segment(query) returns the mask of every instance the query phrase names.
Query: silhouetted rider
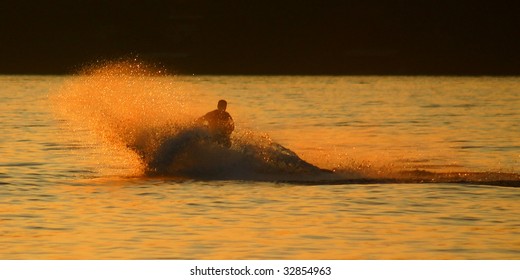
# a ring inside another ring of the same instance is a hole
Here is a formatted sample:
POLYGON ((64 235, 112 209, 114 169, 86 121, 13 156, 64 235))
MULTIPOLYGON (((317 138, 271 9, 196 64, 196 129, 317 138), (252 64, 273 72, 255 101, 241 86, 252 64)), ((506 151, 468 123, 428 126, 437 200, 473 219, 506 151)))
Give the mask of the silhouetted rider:
POLYGON ((217 109, 210 112, 199 118, 197 122, 207 125, 209 130, 210 134, 214 141, 223 146, 229 148, 231 145, 231 141, 230 136, 234 129, 234 122, 232 118, 228 112, 226 112, 227 104, 226 100, 219 100, 218 102, 217 109))

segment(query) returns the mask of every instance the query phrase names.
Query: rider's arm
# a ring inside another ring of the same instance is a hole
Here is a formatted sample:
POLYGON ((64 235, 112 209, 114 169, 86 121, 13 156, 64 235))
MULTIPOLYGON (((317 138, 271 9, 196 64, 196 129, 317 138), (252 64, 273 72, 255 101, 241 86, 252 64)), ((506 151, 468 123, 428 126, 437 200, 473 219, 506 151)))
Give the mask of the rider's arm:
POLYGON ((206 114, 202 116, 197 119, 196 118, 196 123, 199 124, 206 124, 208 121, 207 115, 209 114, 206 114))
POLYGON ((235 125, 234 127, 234 122, 231 116, 229 114, 229 118, 228 120, 226 130, 227 128, 228 134, 230 134, 234 131, 235 125))

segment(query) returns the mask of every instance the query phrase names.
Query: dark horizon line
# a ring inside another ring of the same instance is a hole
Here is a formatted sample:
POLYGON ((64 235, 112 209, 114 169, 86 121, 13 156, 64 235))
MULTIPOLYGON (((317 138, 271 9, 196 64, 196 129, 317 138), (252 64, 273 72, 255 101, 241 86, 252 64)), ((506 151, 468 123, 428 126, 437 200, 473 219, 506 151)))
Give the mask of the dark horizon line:
MULTIPOLYGON (((168 76, 252 76, 310 76, 316 77, 323 76, 348 76, 359 77, 384 76, 407 77, 495 77, 499 78, 516 77, 520 77, 520 74, 516 73, 262 73, 264 72, 252 73, 208 72, 186 73, 175 73, 168 72, 159 75, 168 76)), ((68 76, 81 75, 81 73, 63 72, 6 72, 0 72, 0 76, 68 76)))

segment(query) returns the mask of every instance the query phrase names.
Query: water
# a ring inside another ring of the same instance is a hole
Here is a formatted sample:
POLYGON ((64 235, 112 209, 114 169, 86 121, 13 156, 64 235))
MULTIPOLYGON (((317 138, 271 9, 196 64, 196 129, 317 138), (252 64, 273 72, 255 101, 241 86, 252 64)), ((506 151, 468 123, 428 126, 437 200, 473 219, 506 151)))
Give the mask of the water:
POLYGON ((516 77, 373 77, 155 76, 135 65, 101 67, 78 76, 1 76, 0 82, 2 132, 0 150, 0 259, 10 259, 516 259, 520 258, 520 127, 520 79, 516 77), (205 142, 194 145, 192 119, 214 108, 219 98, 225 98, 237 126, 230 151, 205 142), (177 161, 163 163, 159 174, 138 153, 154 156, 165 146, 177 161), (185 145, 182 151, 171 151, 180 141, 185 145))

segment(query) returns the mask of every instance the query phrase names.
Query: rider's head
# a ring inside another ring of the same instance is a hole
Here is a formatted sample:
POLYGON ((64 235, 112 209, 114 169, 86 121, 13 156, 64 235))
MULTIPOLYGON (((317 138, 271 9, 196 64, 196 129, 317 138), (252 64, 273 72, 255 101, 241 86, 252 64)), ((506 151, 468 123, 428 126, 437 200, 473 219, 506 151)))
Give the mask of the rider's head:
POLYGON ((218 103, 217 108, 222 111, 225 111, 227 107, 227 102, 224 100, 219 100, 218 103))

